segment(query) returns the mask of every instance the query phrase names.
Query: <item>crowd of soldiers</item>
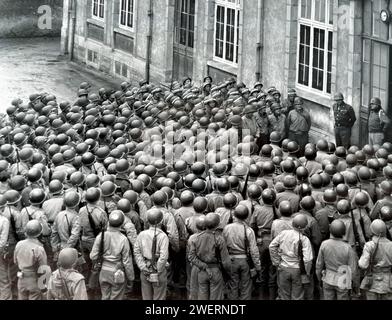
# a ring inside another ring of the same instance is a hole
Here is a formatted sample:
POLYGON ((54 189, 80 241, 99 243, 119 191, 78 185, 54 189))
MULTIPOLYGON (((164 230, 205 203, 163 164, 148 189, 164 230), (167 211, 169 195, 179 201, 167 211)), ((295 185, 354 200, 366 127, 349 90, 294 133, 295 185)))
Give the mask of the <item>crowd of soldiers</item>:
POLYGON ((172 84, 170 90, 141 81, 136 87, 125 81, 118 91, 101 88, 97 93, 91 92, 89 83, 81 83, 75 102, 58 102, 54 95, 46 93, 32 94, 27 103, 15 98, 0 121, 0 299, 45 299, 52 300, 117 299, 178 299, 184 291, 186 299, 222 300, 279 299, 388 299, 392 292, 392 222, 392 144, 382 140, 389 121, 378 98, 372 98, 369 137, 370 142, 361 149, 350 145, 351 128, 356 121, 355 114, 340 94, 335 95, 330 117, 335 124, 336 145, 324 139, 309 144, 310 116, 292 88, 284 101, 276 87, 265 90, 259 81, 251 89, 233 79, 215 85, 211 77, 205 77, 203 87, 194 86, 190 78, 172 84))

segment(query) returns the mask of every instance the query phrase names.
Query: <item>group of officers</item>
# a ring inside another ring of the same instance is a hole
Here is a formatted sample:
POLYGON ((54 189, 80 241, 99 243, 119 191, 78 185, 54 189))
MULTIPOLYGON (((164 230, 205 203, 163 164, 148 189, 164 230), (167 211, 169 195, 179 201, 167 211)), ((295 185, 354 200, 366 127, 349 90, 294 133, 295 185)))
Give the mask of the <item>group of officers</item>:
POLYGON ((284 300, 319 299, 390 299, 392 292, 392 144, 383 140, 389 121, 376 97, 371 102, 369 120, 369 143, 361 149, 350 145, 351 128, 356 120, 352 108, 345 103, 342 94, 335 95, 330 119, 335 123, 336 145, 323 139, 314 144, 307 141, 312 119, 294 90, 289 90, 287 99, 281 100, 281 93, 275 88, 264 89, 259 81, 251 89, 233 79, 215 85, 211 77, 205 77, 203 87, 194 86, 191 79, 173 83, 169 91, 142 80, 135 88, 125 81, 118 91, 101 88, 97 93, 91 92, 89 83, 81 83, 75 102, 57 102, 55 96, 47 93, 32 94, 27 103, 15 98, 0 121, 0 299, 110 300, 133 299, 179 299, 184 291, 187 299, 219 300, 280 299, 284 300))

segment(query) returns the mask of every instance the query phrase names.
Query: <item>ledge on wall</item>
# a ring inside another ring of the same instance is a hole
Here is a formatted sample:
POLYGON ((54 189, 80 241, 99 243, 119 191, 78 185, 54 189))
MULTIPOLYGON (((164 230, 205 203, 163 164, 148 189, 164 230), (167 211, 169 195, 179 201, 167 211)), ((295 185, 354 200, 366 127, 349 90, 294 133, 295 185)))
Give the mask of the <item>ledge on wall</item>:
POLYGON ((236 75, 237 75, 238 71, 238 67, 231 66, 227 64, 218 61, 212 60, 208 60, 207 63, 208 66, 218 69, 231 74, 236 75))
POLYGON ((306 100, 308 100, 317 104, 321 105, 321 106, 329 109, 331 107, 332 103, 331 97, 311 91, 304 89, 300 86, 296 86, 296 91, 298 96, 306 100))

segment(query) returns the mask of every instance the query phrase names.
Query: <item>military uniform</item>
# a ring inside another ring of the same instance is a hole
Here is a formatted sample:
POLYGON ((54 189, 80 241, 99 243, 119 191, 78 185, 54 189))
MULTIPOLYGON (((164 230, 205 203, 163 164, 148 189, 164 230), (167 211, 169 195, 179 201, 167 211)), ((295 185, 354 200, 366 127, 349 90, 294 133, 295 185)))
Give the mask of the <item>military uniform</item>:
POLYGON ((78 245, 80 238, 81 230, 80 219, 78 213, 73 209, 69 209, 60 212, 56 217, 52 227, 51 242, 53 252, 59 252, 61 249, 70 247, 78 249, 77 245, 78 245))
POLYGON ((83 277, 80 273, 73 269, 68 269, 60 268, 53 272, 49 280, 48 285, 47 300, 88 300, 84 276, 83 277))
POLYGON ((383 109, 379 108, 376 112, 375 110, 370 110, 368 121, 368 123, 369 143, 372 145, 376 144, 381 145, 383 144, 384 140, 385 131, 390 121, 389 119, 383 110, 383 109))
POLYGON ((310 116, 308 112, 304 110, 301 113, 296 110, 291 110, 287 117, 286 123, 289 133, 288 138, 293 141, 297 142, 302 150, 308 142, 309 138, 309 131, 311 127, 311 121, 310 116))
POLYGON ((39 267, 47 265, 47 257, 42 244, 36 239, 28 238, 17 243, 14 254, 14 261, 21 273, 21 276, 18 280, 18 300, 41 300, 42 298, 41 288, 38 285, 39 271, 39 267))
POLYGON ((352 107, 343 102, 341 103, 335 103, 331 109, 331 114, 332 112, 331 118, 334 119, 336 146, 343 146, 347 149, 350 147, 351 129, 354 124, 356 120, 355 112, 352 107))

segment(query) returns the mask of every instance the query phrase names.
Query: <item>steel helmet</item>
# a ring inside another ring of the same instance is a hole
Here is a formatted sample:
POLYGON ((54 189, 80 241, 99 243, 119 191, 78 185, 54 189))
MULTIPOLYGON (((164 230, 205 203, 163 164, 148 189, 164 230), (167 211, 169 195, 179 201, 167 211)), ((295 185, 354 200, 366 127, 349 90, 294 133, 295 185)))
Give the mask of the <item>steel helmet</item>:
POLYGON ((146 188, 150 185, 152 180, 151 181, 151 177, 150 177, 146 174, 140 174, 137 178, 137 180, 141 181, 143 184, 144 188, 146 188))
POLYGON ((41 224, 38 220, 37 220, 34 219, 27 222, 25 229, 26 236, 30 238, 37 238, 41 235, 43 228, 41 224))
POLYGON ((122 226, 124 222, 125 218, 123 211, 119 210, 115 210, 111 212, 109 216, 109 225, 112 227, 117 228, 122 226))
POLYGON ((307 180, 308 176, 309 176, 309 172, 308 172, 307 168, 306 168, 302 166, 301 166, 296 169, 296 174, 297 178, 299 181, 303 181, 307 180))
POLYGON ((159 224, 163 219, 163 212, 159 209, 155 208, 151 208, 151 209, 147 211, 147 219, 149 224, 153 226, 155 226, 159 224))
POLYGON ((345 182, 345 180, 344 176, 340 173, 335 173, 332 177, 332 182, 335 187, 340 184, 345 182))
POLYGON ((58 258, 58 263, 57 261, 58 266, 65 269, 69 269, 73 268, 76 264, 78 259, 78 251, 74 248, 65 248, 60 251, 58 258))
POLYGON ((21 191, 25 188, 26 184, 26 179, 21 175, 16 175, 10 179, 9 182, 9 187, 17 191, 21 191))
POLYGON ((73 186, 80 186, 84 183, 85 179, 85 175, 81 172, 79 171, 75 171, 77 172, 72 173, 70 177, 70 181, 73 186))
POLYGON ((381 237, 385 237, 387 230, 386 225, 384 221, 380 219, 377 219, 373 221, 370 226, 370 231, 371 229, 372 234, 381 237))
POLYGON ((205 230, 206 228, 206 217, 203 215, 201 215, 197 217, 196 220, 195 224, 197 229, 201 231, 205 230))
POLYGON ((335 155, 340 158, 346 158, 347 154, 346 148, 342 146, 338 146, 335 151, 335 155))
POLYGON ((268 188, 264 190, 263 189, 261 196, 264 204, 272 205, 275 202, 276 198, 276 192, 272 189, 268 188))
POLYGON ((343 200, 339 200, 337 204, 337 209, 340 214, 345 215, 343 214, 348 214, 351 210, 351 205, 349 201, 345 199, 341 199, 343 200))
POLYGON ((387 222, 392 220, 392 207, 387 205, 385 205, 381 208, 380 212, 380 216, 383 221, 387 222))
POLYGON ((189 206, 193 203, 194 199, 194 193, 189 190, 185 190, 181 193, 180 198, 180 199, 182 206, 189 206))
POLYGON ((181 174, 181 173, 185 172, 188 167, 187 163, 183 160, 179 160, 174 163, 174 170, 179 173, 181 174))
POLYGON ((336 186, 336 192, 338 197, 343 198, 344 198, 348 197, 348 193, 349 189, 347 185, 343 184, 338 184, 340 185, 336 186))
POLYGON ((381 191, 386 195, 391 195, 392 191, 392 183, 389 181, 383 180, 380 184, 381 191))
POLYGON ((19 192, 15 190, 7 190, 4 194, 4 196, 7 201, 7 205, 13 205, 17 203, 21 198, 21 196, 19 192))
POLYGON ((261 155, 265 157, 271 157, 271 154, 273 149, 271 145, 267 144, 266 144, 262 146, 261 151, 261 155))
POLYGON ((317 156, 317 152, 316 148, 312 147, 307 147, 309 148, 305 148, 304 155, 307 160, 315 160, 316 156, 317 156))
MULTIPOLYGON (((125 199, 129 201, 131 205, 135 204, 137 202, 138 198, 138 193, 133 190, 128 190, 124 192, 123 197, 125 199)), ((129 212, 120 208, 117 209, 121 209, 124 212, 129 212)))
POLYGON ((64 198, 64 203, 67 208, 75 208, 79 205, 81 197, 80 196, 78 193, 72 190, 66 192, 64 198))
POLYGON ((88 175, 87 174, 85 181, 86 184, 86 188, 95 187, 97 187, 99 185, 100 181, 99 176, 96 174, 92 173, 88 175))
POLYGON ((143 191, 144 187, 144 185, 142 181, 136 179, 131 181, 132 190, 138 193, 139 194, 143 191))
POLYGON ((55 180, 50 181, 49 186, 49 192, 54 195, 59 194, 61 194, 63 190, 63 183, 59 180, 55 179, 55 180))
POLYGON ((365 207, 369 202, 369 197, 366 193, 362 192, 358 192, 355 196, 354 198, 354 202, 357 207, 365 207))
POLYGON ((337 220, 332 221, 332 222, 329 229, 330 229, 330 233, 331 233, 333 237, 338 238, 343 238, 346 233, 346 229, 345 225, 342 221, 337 219, 337 220))
POLYGON ((306 216, 307 215, 301 214, 297 214, 293 219, 292 224, 293 228, 297 229, 302 230, 306 228, 308 224, 308 220, 306 216))
POLYGON ((283 171, 283 172, 288 173, 294 173, 295 169, 295 165, 293 161, 291 159, 287 159, 283 161, 282 161, 280 165, 283 171))
POLYGON ((95 155, 93 153, 89 152, 85 152, 82 156, 82 161, 83 165, 88 166, 89 166, 93 165, 96 159, 95 155))
POLYGON ((291 154, 293 154, 299 151, 299 146, 297 142, 295 141, 290 141, 287 145, 287 151, 291 154))
POLYGON ((195 211, 195 212, 199 213, 203 213, 207 210, 208 204, 208 202, 206 198, 202 197, 196 197, 193 201, 193 207, 195 211))
POLYGON ((249 215, 249 211, 247 207, 243 205, 238 205, 234 210, 234 215, 237 219, 242 220, 243 220, 247 219, 249 215))
POLYGON ((337 195, 335 190, 331 189, 326 189, 323 194, 323 198, 324 202, 328 204, 332 204, 336 202, 337 198, 337 195))
POLYGON ((111 196, 115 193, 116 189, 116 185, 112 182, 110 181, 106 181, 102 183, 100 187, 101 189, 102 196, 106 197, 110 197, 111 196))
POLYGON ((273 131, 272 133, 271 131, 270 137, 270 141, 274 143, 279 143, 282 139, 282 138, 279 132, 275 131, 273 131))
POLYGON ((273 162, 271 161, 264 161, 262 166, 263 174, 266 175, 273 174, 275 171, 275 166, 273 162))
POLYGON ((311 176, 310 181, 311 186, 316 189, 320 189, 323 185, 323 181, 321 175, 319 174, 315 174, 311 176))
POLYGON ((38 169, 33 167, 33 168, 30 169, 27 174, 27 177, 30 182, 35 182, 41 179, 43 174, 41 170, 38 169))
POLYGON ((151 199, 154 204, 154 205, 158 206, 162 206, 168 201, 168 197, 166 193, 163 191, 159 190, 152 194, 151 199))
MULTIPOLYGON (((369 168, 365 166, 363 166, 359 168, 358 172, 358 176, 361 181, 366 181, 370 180, 371 176, 371 173, 369 168)), ((392 174, 392 169, 391 172, 392 174)))
POLYGON ((326 152, 327 150, 328 152, 328 144, 327 140, 323 139, 322 139, 318 141, 316 145, 317 150, 326 152))
POLYGON ((93 203, 97 202, 100 198, 101 194, 100 189, 95 187, 91 187, 87 189, 85 196, 86 201, 89 203, 93 203))
POLYGON ((238 203, 238 198, 232 193, 226 193, 223 198, 223 202, 225 207, 231 209, 235 207, 238 203))
POLYGON ((256 200, 260 199, 263 190, 262 189, 259 185, 255 184, 253 184, 248 187, 247 193, 250 199, 255 200, 256 200))
POLYGON ((210 230, 214 229, 219 225, 220 221, 220 216, 217 214, 212 212, 207 214, 205 220, 206 228, 210 230))
POLYGON ((285 200, 281 202, 280 201, 279 208, 279 212, 280 212, 282 216, 288 217, 292 215, 292 207, 290 202, 285 200))
POLYGON ((124 173, 128 172, 129 168, 129 163, 127 159, 120 159, 116 161, 116 171, 119 173, 124 173))
POLYGON ((228 179, 226 178, 217 178, 215 182, 216 189, 220 192, 224 193, 229 191, 230 189, 230 183, 228 179))
POLYGON ((346 184, 347 183, 349 186, 353 186, 357 185, 358 181, 358 179, 356 173, 352 171, 348 171, 345 177, 346 184))
POLYGON ((371 97, 370 104, 370 105, 374 105, 372 104, 379 106, 381 106, 381 100, 377 97, 373 97, 372 99, 371 97))
POLYGON ((300 203, 301 208, 307 211, 312 211, 315 207, 316 203, 313 197, 311 196, 304 196, 300 203))
POLYGON ((285 189, 292 190, 296 187, 297 183, 297 181, 295 177, 290 175, 288 175, 284 177, 283 182, 285 189))
POLYGON ((32 205, 39 205, 44 202, 46 197, 45 193, 42 189, 36 188, 29 192, 29 200, 32 205))

